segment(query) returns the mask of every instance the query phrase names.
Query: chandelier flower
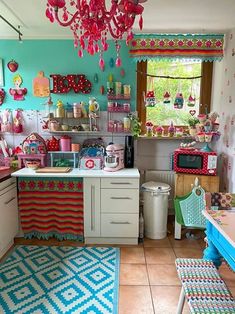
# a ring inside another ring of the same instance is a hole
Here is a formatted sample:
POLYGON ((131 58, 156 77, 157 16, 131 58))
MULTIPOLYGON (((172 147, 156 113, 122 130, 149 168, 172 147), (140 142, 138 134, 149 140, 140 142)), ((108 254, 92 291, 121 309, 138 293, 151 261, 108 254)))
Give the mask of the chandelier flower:
POLYGON ((78 48, 78 56, 83 58, 83 51, 86 50, 91 55, 98 53, 100 54, 99 65, 103 71, 105 65, 103 57, 103 52, 108 50, 107 35, 110 34, 115 41, 116 53, 117 53, 116 64, 117 67, 121 66, 120 51, 120 44, 117 42, 125 37, 127 45, 133 37, 132 29, 136 16, 140 15, 139 26, 142 31, 143 21, 142 15, 144 8, 140 3, 146 2, 148 0, 112 0, 108 8, 105 0, 47 0, 46 16, 52 23, 56 20, 62 27, 70 27, 74 37, 74 44, 75 48, 78 48))

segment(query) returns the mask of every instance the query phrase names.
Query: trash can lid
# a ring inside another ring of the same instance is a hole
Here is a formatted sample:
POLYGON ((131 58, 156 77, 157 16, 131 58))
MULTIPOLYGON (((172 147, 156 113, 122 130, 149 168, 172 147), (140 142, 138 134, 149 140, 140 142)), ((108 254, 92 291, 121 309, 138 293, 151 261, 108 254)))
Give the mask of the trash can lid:
POLYGON ((167 192, 171 190, 171 189, 170 185, 169 185, 165 183, 158 182, 152 181, 150 181, 145 183, 141 186, 143 190, 143 191, 154 192, 167 192))

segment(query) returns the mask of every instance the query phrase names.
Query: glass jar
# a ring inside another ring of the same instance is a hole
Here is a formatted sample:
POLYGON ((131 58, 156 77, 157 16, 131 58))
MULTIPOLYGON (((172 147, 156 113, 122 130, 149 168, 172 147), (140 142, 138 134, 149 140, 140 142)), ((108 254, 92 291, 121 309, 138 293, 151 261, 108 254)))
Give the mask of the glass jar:
POLYGON ((81 105, 78 103, 74 103, 73 106, 73 117, 76 118, 81 118, 82 114, 82 112, 81 105))

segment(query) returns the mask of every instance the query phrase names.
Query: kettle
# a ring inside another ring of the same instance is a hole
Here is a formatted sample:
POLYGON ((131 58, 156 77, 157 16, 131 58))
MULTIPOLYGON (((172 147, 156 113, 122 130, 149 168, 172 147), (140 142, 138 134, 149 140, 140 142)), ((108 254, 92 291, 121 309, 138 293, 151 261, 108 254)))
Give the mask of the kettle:
POLYGON ((59 151, 59 142, 60 140, 55 138, 53 135, 50 140, 49 138, 46 142, 47 150, 50 151, 59 151))
POLYGON ((52 132, 58 131, 60 127, 60 125, 58 121, 56 120, 50 120, 48 123, 49 130, 52 132))

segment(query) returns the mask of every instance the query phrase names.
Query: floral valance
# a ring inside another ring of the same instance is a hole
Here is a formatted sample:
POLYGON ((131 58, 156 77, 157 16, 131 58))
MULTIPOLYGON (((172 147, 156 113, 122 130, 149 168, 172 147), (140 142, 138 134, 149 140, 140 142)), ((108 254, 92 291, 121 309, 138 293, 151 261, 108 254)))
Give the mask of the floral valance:
POLYGON ((130 51, 129 49, 130 56, 136 61, 142 61, 154 59, 191 59, 205 61, 212 61, 219 60, 219 61, 223 58, 224 34, 135 34, 129 45, 130 51))

